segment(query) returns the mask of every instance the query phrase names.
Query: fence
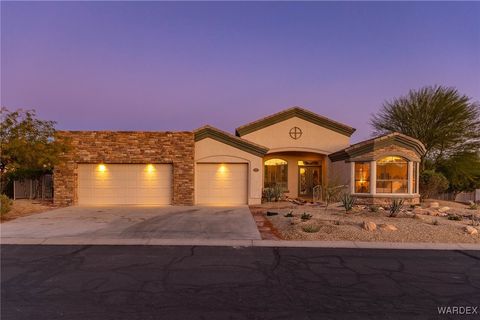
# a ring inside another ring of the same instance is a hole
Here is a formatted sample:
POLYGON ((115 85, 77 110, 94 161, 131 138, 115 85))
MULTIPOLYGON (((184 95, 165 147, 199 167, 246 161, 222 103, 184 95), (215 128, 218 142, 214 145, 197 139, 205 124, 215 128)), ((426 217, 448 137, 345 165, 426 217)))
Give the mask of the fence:
POLYGON ((53 176, 50 174, 46 174, 36 179, 30 179, 18 180, 14 181, 13 186, 13 195, 14 199, 43 199, 41 200, 53 199, 53 176))
POLYGON ((465 203, 469 203, 470 201, 475 202, 479 202, 480 200, 480 189, 476 189, 475 191, 469 192, 462 192, 458 194, 451 193, 447 193, 439 194, 431 198, 439 200, 453 201, 465 203))

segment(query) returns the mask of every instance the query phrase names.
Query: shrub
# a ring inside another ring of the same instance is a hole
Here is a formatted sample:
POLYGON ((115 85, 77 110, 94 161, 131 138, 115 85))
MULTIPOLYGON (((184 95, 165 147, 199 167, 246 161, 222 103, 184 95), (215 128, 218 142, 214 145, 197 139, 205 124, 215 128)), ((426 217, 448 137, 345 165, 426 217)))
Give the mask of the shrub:
POLYGON ((450 214, 449 216, 448 214, 448 220, 457 221, 461 221, 462 219, 462 217, 458 215, 454 214, 450 214))
POLYGON ((370 205, 369 208, 370 212, 378 212, 379 210, 379 206, 377 205, 370 205))
POLYGON ((346 213, 352 210, 354 205, 355 205, 356 199, 357 198, 353 197, 349 194, 344 194, 341 199, 342 205, 345 209, 346 213))
POLYGON ((394 199, 391 203, 389 207, 390 217, 396 217, 402 208, 404 203, 404 200, 402 199, 394 199))
POLYGON ((471 220, 471 225, 474 226, 478 226, 480 225, 480 221, 479 221, 478 217, 477 217, 473 214, 472 213, 471 220))
POLYGON ((12 202, 6 195, 2 194, 0 196, 0 215, 2 216, 10 211, 11 209, 12 202))
POLYGON ((420 190, 420 194, 422 199, 427 199, 435 195, 446 191, 449 185, 447 178, 443 174, 436 172, 432 170, 424 170, 420 175, 419 184, 420 190))
POLYGON ((283 193, 281 188, 278 186, 274 186, 272 187, 264 188, 263 191, 263 197, 267 202, 278 201, 282 198, 283 193))
POLYGON ((305 212, 301 215, 301 219, 305 221, 308 220, 310 220, 312 217, 312 215, 305 212))
POLYGON ((267 211, 266 215, 269 216, 275 216, 279 214, 277 212, 267 211))
POLYGON ((283 216, 289 218, 294 217, 293 212, 294 211, 291 211, 289 212, 283 216))
POLYGON ((320 229, 320 227, 315 225, 309 225, 302 227, 302 229, 304 232, 311 233, 315 233, 319 231, 320 229))
POLYGON ((480 206, 476 203, 472 201, 469 201, 469 205, 468 209, 473 210, 477 210, 479 207, 480 206))

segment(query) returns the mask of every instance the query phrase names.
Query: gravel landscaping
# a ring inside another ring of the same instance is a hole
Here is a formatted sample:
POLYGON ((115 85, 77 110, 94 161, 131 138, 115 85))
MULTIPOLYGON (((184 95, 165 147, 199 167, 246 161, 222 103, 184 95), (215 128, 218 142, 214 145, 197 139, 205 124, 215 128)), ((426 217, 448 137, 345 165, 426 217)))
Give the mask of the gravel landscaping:
POLYGON ((0 216, 0 222, 4 222, 12 220, 21 217, 43 212, 50 210, 55 208, 51 201, 43 201, 22 199, 12 201, 12 206, 10 211, 4 215, 0 216))
POLYGON ((347 213, 340 203, 331 204, 327 211, 323 205, 308 204, 304 205, 298 205, 288 202, 275 202, 249 207, 254 215, 262 215, 270 222, 275 235, 284 240, 324 240, 404 242, 455 243, 480 243, 479 226, 472 222, 472 218, 480 219, 480 209, 470 210, 467 205, 444 201, 429 201, 415 208, 405 205, 397 217, 389 217, 388 208, 373 208, 374 212, 369 206, 355 206, 351 212, 347 213))

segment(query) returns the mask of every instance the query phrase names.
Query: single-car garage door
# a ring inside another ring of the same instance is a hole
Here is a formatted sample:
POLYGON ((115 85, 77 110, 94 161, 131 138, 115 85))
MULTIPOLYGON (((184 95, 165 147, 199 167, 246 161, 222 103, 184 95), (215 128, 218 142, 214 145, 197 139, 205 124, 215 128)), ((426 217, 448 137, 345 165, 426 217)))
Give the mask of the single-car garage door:
POLYGON ((172 194, 172 165, 168 164, 78 164, 78 203, 84 205, 109 205, 124 204, 147 205, 162 205, 171 204, 172 194))
POLYGON ((248 168, 248 164, 237 164, 230 163, 226 164, 197 164, 196 169, 196 203, 202 205, 236 205, 247 204, 248 168))

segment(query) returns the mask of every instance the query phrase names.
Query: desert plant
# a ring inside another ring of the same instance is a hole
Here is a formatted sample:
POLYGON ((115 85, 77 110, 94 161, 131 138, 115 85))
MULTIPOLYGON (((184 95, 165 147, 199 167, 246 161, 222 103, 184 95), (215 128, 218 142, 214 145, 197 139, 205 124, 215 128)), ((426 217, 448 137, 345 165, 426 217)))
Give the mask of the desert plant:
POLYGON ((281 187, 276 185, 276 186, 264 188, 262 197, 268 202, 278 201, 282 198, 283 192, 281 188, 281 187))
POLYGON ((469 201, 469 205, 468 209, 473 210, 477 210, 479 207, 478 203, 472 202, 474 201, 469 201))
POLYGON ((477 227, 475 226, 479 226, 480 224, 479 218, 474 214, 472 214, 471 219, 471 225, 477 227))
POLYGON ((338 179, 333 179, 326 184, 322 189, 322 197, 325 204, 325 211, 327 211, 330 204, 339 201, 345 189, 345 185, 338 184, 336 180, 338 179))
POLYGON ((11 209, 12 202, 6 195, 2 194, 0 196, 0 215, 2 216, 10 211, 11 209))
POLYGON ((345 211, 346 213, 352 210, 354 205, 355 205, 356 199, 357 198, 353 197, 349 194, 344 194, 341 198, 342 205, 345 209, 345 211))
POLYGON ((427 199, 435 195, 446 191, 449 185, 448 181, 442 173, 439 173, 432 170, 426 170, 420 174, 420 182, 419 180, 420 194, 422 199, 427 199))
POLYGON ((404 200, 402 199, 394 199, 391 203, 389 207, 389 216, 392 217, 396 217, 402 208, 404 203, 404 200))
POLYGON ((289 218, 294 217, 293 212, 294 211, 291 211, 289 212, 283 216, 289 218))
POLYGON ((377 205, 370 205, 369 208, 370 212, 378 212, 379 210, 379 206, 377 205))
POLYGON ((462 219, 462 217, 458 215, 454 214, 449 214, 447 218, 448 220, 457 221, 461 221, 462 219))
POLYGON ((312 217, 312 215, 305 212, 301 215, 301 220, 305 220, 303 221, 310 220, 312 217))
POLYGON ((308 226, 303 226, 302 229, 304 232, 311 233, 315 233, 319 231, 320 229, 320 227, 316 225, 306 225, 308 226))

